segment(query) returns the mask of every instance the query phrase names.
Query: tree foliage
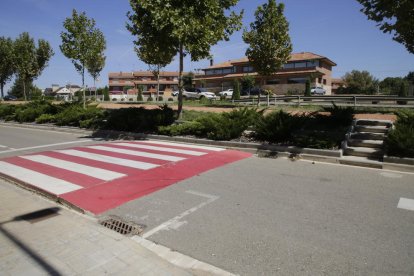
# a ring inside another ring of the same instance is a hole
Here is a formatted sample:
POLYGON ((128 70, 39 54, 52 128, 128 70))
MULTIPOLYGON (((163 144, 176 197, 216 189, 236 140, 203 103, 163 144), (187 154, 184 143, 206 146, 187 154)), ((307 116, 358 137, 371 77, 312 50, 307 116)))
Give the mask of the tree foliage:
POLYGON ((4 86, 7 82, 11 80, 12 77, 15 72, 15 59, 14 44, 11 38, 0 37, 0 80, 1 94, 1 98, 4 98, 4 94, 3 90, 4 86))
POLYGON ((401 86, 401 83, 405 82, 403 83, 409 82, 403 78, 399 77, 387 77, 379 83, 380 90, 382 94, 396 95, 398 94, 401 86))
POLYGON ((367 15, 370 20, 377 22, 377 26, 385 33, 392 33, 394 40, 404 45, 410 53, 414 53, 414 33, 413 29, 414 23, 414 2, 411 0, 358 0, 364 7, 360 10, 367 15))
POLYGON ((255 86, 256 82, 255 78, 253 76, 249 75, 244 75, 241 80, 241 83, 242 91, 246 92, 244 91, 250 92, 251 89, 255 86))
POLYGON ((255 13, 256 20, 250 24, 250 32, 246 29, 243 34, 243 41, 249 45, 245 55, 249 58, 249 62, 258 74, 262 76, 268 76, 272 75, 284 65, 289 59, 292 50, 292 46, 289 35, 289 24, 284 15, 284 3, 277 4, 275 0, 268 0, 268 3, 258 7, 255 13))
POLYGON ((26 89, 26 90, 31 97, 32 99, 38 97, 40 93, 41 95, 41 90, 36 86, 34 85, 32 81, 26 81, 24 84, 23 82, 20 78, 16 78, 13 84, 8 93, 9 94, 14 96, 17 98, 24 98, 24 89, 26 89))
POLYGON ((344 80, 345 88, 341 89, 340 93, 353 94, 374 94, 377 88, 378 80, 367 71, 363 71, 353 70, 353 71, 346 73, 342 79, 344 80))
POLYGON ((38 39, 38 46, 36 47, 34 40, 27 32, 23 32, 16 40, 14 44, 15 44, 15 58, 16 70, 18 77, 23 83, 23 94, 26 101, 27 99, 26 88, 25 84, 30 83, 35 79, 40 76, 42 72, 47 66, 50 59, 54 54, 53 50, 48 42, 42 39, 38 39))
POLYGON ((181 113, 183 100, 182 96, 183 84, 182 80, 183 66, 183 59, 185 55, 190 55, 193 61, 197 61, 201 59, 209 57, 211 46, 216 44, 221 40, 228 40, 230 35, 236 30, 241 29, 241 23, 242 13, 238 14, 229 11, 239 0, 219 0, 199 1, 185 0, 181 1, 171 0, 156 1, 148 0, 130 0, 132 11, 127 14, 129 21, 127 24, 127 28, 135 38, 134 43, 138 49, 138 55, 150 52, 147 47, 153 47, 153 51, 158 60, 168 64, 177 53, 179 54, 179 90, 178 117, 181 113))
POLYGON ((61 52, 68 58, 71 59, 76 69, 82 75, 82 86, 84 86, 85 70, 93 69, 90 72, 94 74, 101 71, 104 65, 105 59, 103 53, 106 47, 106 42, 102 32, 97 28, 95 26, 95 19, 89 19, 84 12, 79 14, 76 10, 72 10, 72 16, 65 19, 63 25, 66 30, 60 34, 62 41, 60 48, 61 52))
POLYGON ((238 80, 236 78, 233 83, 233 89, 232 100, 239 100, 240 98, 240 84, 238 80))

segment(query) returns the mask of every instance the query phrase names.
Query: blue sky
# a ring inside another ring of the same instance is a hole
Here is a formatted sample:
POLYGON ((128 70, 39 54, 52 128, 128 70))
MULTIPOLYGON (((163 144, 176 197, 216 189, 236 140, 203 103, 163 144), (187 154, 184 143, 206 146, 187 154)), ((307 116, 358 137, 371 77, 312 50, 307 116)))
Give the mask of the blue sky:
MULTIPOLYGON (((360 4, 355 0, 285 0, 285 15, 290 23, 290 34, 293 45, 293 52, 307 51, 326 56, 338 64, 333 70, 334 77, 340 77, 353 69, 362 70, 367 70, 380 79, 390 76, 404 76, 410 71, 414 71, 414 55, 407 52, 403 46, 393 41, 391 35, 382 33, 372 21, 368 21, 365 15, 360 12, 360 4)), ((98 27, 104 34, 107 40, 106 65, 96 86, 105 86, 108 82, 108 72, 113 72, 139 70, 147 70, 148 66, 139 60, 133 50, 133 38, 125 28, 127 11, 130 9, 128 0, 1 0, 0 19, 0 36, 16 38, 20 33, 26 31, 36 39, 43 38, 50 42, 55 52, 48 66, 43 73, 34 83, 41 88, 50 87, 52 83, 63 85, 68 83, 81 84, 81 78, 70 61, 60 51, 59 47, 61 43, 60 34, 63 30, 62 24, 65 18, 70 16, 73 9, 86 12, 87 16, 95 19, 98 27)), ((241 31, 234 34, 229 42, 222 42, 211 48, 215 63, 243 57, 247 46, 241 40, 241 31)), ((266 0, 240 0, 235 10, 245 9, 245 15, 243 20, 244 26, 248 26, 250 22, 254 20, 254 12, 257 6, 267 2, 266 0)), ((192 63, 188 58, 185 63, 185 71, 208 67, 208 59, 192 63)), ((165 70, 178 71, 178 63, 176 58, 165 70)), ((88 76, 85 84, 93 85, 92 79, 88 76)), ((10 82, 6 87, 6 91, 11 86, 10 82)))

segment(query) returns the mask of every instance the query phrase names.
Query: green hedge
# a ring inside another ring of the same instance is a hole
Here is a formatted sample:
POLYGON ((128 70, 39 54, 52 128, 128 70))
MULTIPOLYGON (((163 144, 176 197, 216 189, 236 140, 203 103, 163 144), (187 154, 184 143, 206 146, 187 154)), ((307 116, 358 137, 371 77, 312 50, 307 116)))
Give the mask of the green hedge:
POLYGON ((414 111, 402 111, 397 113, 398 118, 395 124, 393 129, 389 132, 387 137, 385 141, 385 147, 388 155, 393 156, 414 158, 414 111))

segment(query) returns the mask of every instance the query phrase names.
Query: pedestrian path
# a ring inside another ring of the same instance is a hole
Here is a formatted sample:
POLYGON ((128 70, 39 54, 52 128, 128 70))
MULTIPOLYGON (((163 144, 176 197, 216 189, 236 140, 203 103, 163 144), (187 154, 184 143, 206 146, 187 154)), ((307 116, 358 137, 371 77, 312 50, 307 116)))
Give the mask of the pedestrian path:
POLYGON ((80 208, 97 214, 158 190, 208 170, 249 157, 248 153, 223 149, 223 148, 158 141, 146 141, 122 141, 43 152, 27 155, 12 157, 0 160, 0 174, 32 188, 56 197, 80 208))
POLYGON ((94 219, 72 212, 21 189, 16 188, 0 180, 0 275, 178 275, 209 275, 199 271, 180 268, 168 262, 127 237, 99 225, 94 219))

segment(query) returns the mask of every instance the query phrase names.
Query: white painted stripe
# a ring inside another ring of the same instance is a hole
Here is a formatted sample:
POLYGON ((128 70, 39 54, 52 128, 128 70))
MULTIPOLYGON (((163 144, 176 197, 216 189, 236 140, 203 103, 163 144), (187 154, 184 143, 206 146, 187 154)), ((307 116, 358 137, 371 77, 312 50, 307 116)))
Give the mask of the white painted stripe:
POLYGON ((146 239, 151 236, 162 230, 176 229, 182 225, 183 225, 183 222, 179 221, 183 218, 195 212, 201 208, 213 202, 219 198, 219 196, 212 195, 200 193, 198 192, 189 190, 185 192, 188 193, 199 196, 203 197, 208 198, 208 200, 194 207, 187 210, 175 217, 146 232, 141 236, 145 239, 146 239))
POLYGON ((137 148, 153 150, 168 152, 174 153, 178 153, 196 156, 201 156, 206 154, 207 153, 194 151, 189 150, 185 150, 170 148, 161 147, 151 146, 141 144, 131 143, 115 143, 115 145, 137 148))
POLYGON ((414 201, 413 199, 401 198, 400 199, 397 207, 401 209, 405 209, 407 210, 414 211, 414 201))
POLYGON ((77 150, 58 150, 55 152, 57 152, 65 154, 84 158, 107 163, 115 164, 123 166, 146 170, 158 167, 158 165, 149 163, 131 160, 119 158, 103 155, 86 152, 81 151, 77 150))
POLYGON ((56 178, 31 170, 2 161, 0 161, 0 172, 4 174, 29 184, 50 192, 54 194, 58 195, 81 189, 82 187, 72 183, 56 178))
POLYGON ((9 150, 3 151, 0 153, 5 153, 12 152, 28 150, 34 149, 45 148, 55 146, 65 145, 72 144, 81 143, 90 142, 94 140, 82 140, 80 141, 76 141, 66 142, 51 144, 44 145, 31 147, 22 148, 9 150))
POLYGON ((7 146, 1 145, 0 144, 0 148, 9 148, 7 146))
POLYGON ((125 174, 120 173, 98 168, 67 161, 47 156, 41 155, 33 155, 29 156, 20 156, 20 158, 28 159, 29 160, 40 163, 60 168, 86 175, 103 180, 107 181, 112 180, 126 176, 125 174))
POLYGON ((178 146, 188 148, 200 149, 214 151, 223 151, 227 149, 214 147, 206 146, 195 145, 189 144, 175 143, 160 141, 145 141, 145 143, 157 144, 161 145, 174 146, 178 146))
POLYGON ((167 155, 156 154, 152 153, 143 152, 132 150, 123 149, 119 148, 115 148, 106 146, 88 146, 88 148, 99 150, 120 153, 124 154, 150 158, 169 161, 175 162, 180 161, 185 159, 186 158, 167 155))

